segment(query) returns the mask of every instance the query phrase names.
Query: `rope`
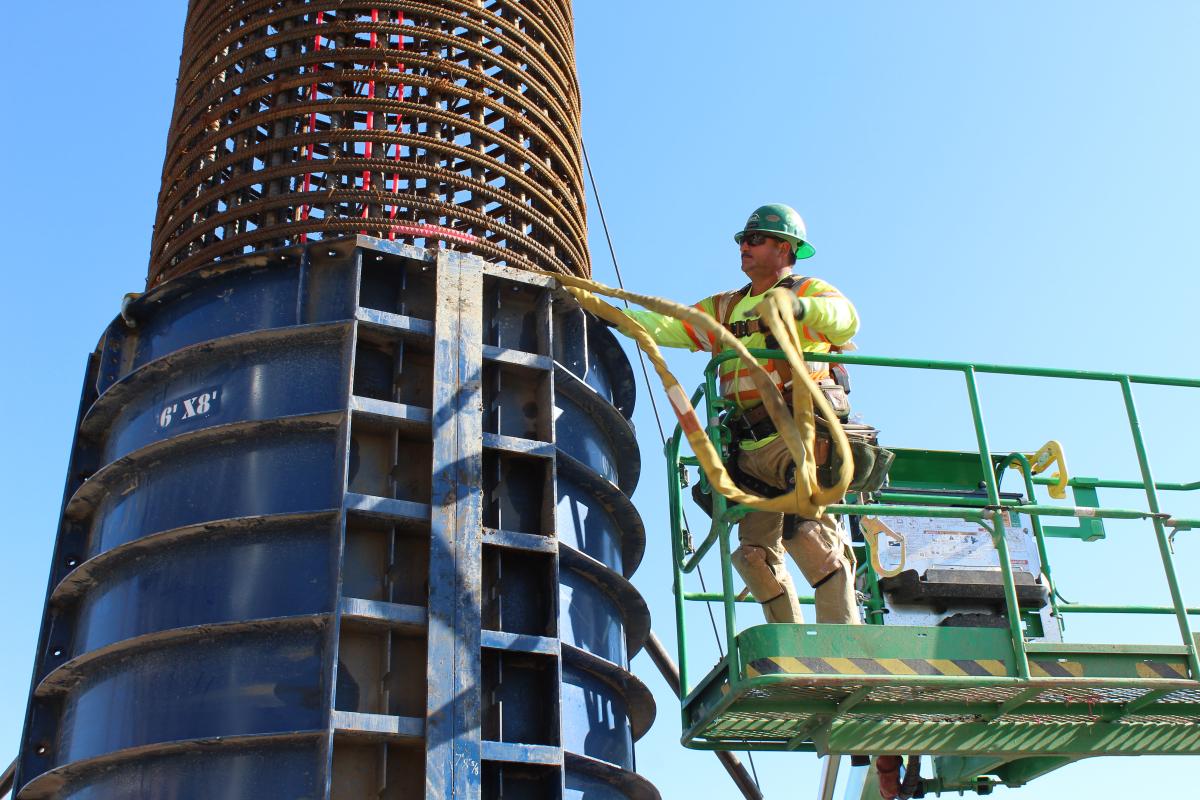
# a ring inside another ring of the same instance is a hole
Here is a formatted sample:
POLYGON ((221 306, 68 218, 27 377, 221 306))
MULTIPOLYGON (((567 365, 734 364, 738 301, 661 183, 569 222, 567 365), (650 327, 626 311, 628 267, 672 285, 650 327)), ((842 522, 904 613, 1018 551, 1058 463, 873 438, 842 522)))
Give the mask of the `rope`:
MULTIPOLYGON (((581 141, 583 155, 589 178, 596 201, 619 286, 624 289, 623 280, 594 176, 585 146, 581 141)), ((658 409, 643 352, 639 347, 637 352, 641 368, 662 444, 666 446, 665 432, 658 409)), ((725 655, 711 603, 705 603, 720 656, 723 660, 725 655)), ((703 591, 707 593, 706 584, 701 567, 697 564, 697 571, 703 591)), ((687 518, 685 508, 680 507, 686 529, 690 531, 690 523, 687 518)), ((624 300, 625 307, 629 308, 629 300, 624 300)), ((757 786, 757 775, 755 781, 757 786)))
POLYGON ((816 476, 814 406, 820 409, 844 463, 853 464, 848 439, 821 389, 810 377, 800 351, 800 340, 793 315, 793 294, 786 289, 772 289, 754 309, 778 340, 794 375, 792 415, 788 415, 787 406, 777 386, 743 344, 714 319, 698 309, 653 296, 637 294, 573 276, 539 272, 558 281, 587 310, 617 326, 632 337, 654 365, 681 426, 711 485, 727 499, 754 509, 796 515, 812 520, 823 516, 826 506, 843 498, 848 487, 852 470, 841 470, 838 486, 821 489, 816 476), (733 349, 740 357, 796 465, 796 488, 791 492, 773 499, 746 493, 731 480, 717 451, 708 437, 684 389, 669 370, 655 341, 637 320, 600 299, 598 295, 630 301, 662 315, 685 321, 716 340, 715 352, 733 349))
MULTIPOLYGON (((661 440, 665 443, 665 433, 650 384, 642 352, 652 360, 680 424, 712 486, 726 498, 762 510, 790 512, 791 503, 799 515, 813 519, 824 514, 824 506, 845 496, 853 470, 842 469, 838 486, 822 491, 816 479, 814 403, 820 408, 845 464, 853 464, 848 440, 827 400, 807 372, 792 311, 793 295, 785 290, 773 290, 754 308, 778 339, 795 377, 793 387, 793 417, 788 418, 781 392, 746 348, 722 326, 700 311, 668 301, 626 292, 585 146, 581 146, 620 287, 617 291, 593 281, 552 274, 588 310, 632 334, 639 347, 639 359, 646 380, 661 440), (594 295, 620 298, 628 309, 630 301, 663 314, 690 322, 694 327, 712 333, 723 347, 734 349, 746 365, 771 418, 786 443, 796 465, 796 489, 781 498, 768 499, 745 494, 731 480, 720 457, 699 422, 688 396, 668 369, 656 344, 642 325, 594 295), (795 384, 803 385, 808 393, 801 396, 795 384)), ((719 653, 725 658, 711 605, 706 603, 719 653)), ((752 753, 747 751, 756 787, 762 793, 752 753)), ((707 592, 701 572, 701 587, 707 592)))

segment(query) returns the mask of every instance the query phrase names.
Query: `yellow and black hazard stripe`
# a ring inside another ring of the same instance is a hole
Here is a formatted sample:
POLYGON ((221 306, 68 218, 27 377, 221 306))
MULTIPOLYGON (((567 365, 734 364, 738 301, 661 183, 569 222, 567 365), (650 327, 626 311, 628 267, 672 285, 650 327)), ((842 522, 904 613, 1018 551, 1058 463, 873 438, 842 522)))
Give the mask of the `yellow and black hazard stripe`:
POLYGON ((1007 676, 1008 672, 1003 660, 922 659, 818 658, 812 657, 770 657, 753 660, 747 666, 748 677, 781 674, 897 675, 960 676, 1007 676))
POLYGON ((1189 672, 1185 662, 1167 662, 1143 661, 1136 663, 1136 670, 1139 677, 1146 678, 1152 678, 1189 679, 1189 672))
MULTIPOLYGON (((1007 676, 1006 662, 999 660, 842 658, 790 657, 768 657, 752 660, 747 666, 747 676, 832 674, 841 675, 884 675, 1007 676)), ((1061 661, 1029 660, 1030 676, 1034 678, 1086 678, 1083 662, 1061 661)), ((1189 670, 1185 661, 1145 661, 1136 662, 1137 677, 1156 679, 1189 679, 1189 670)))
POLYGON ((1029 660, 1030 677, 1075 678, 1080 678, 1084 677, 1083 665, 1079 662, 1061 661, 1043 661, 1029 660))

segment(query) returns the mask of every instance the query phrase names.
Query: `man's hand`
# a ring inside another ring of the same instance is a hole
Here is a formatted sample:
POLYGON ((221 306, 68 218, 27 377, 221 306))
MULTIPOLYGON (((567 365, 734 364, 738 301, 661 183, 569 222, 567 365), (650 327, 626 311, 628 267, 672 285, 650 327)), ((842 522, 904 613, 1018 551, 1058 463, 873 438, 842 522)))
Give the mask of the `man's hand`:
POLYGON ((803 299, 797 296, 793 296, 792 301, 794 318, 799 321, 803 319, 806 313, 807 307, 803 299))

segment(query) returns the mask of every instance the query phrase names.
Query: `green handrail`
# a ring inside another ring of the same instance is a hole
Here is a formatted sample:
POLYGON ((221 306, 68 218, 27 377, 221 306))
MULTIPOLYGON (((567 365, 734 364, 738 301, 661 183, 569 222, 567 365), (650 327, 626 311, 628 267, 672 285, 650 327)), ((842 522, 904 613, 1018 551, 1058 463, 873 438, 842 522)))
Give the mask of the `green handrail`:
MULTIPOLYGON (((1177 518, 1160 511, 1157 491, 1195 491, 1200 483, 1162 483, 1154 482, 1132 392, 1132 383, 1200 389, 1200 380, 1131 374, 948 361, 835 354, 804 353, 806 360, 884 367, 962 372, 966 382, 987 497, 963 500, 967 508, 926 505, 939 499, 931 495, 883 492, 878 499, 888 501, 887 515, 956 518, 978 523, 991 531, 999 557, 1018 681, 1029 680, 1029 668, 1010 557, 1002 523, 996 521, 1001 509, 1030 515, 1050 593, 1053 613, 1061 627, 1063 613, 1175 614, 1193 676, 1200 676, 1200 661, 1187 616, 1200 610, 1184 605, 1166 527, 1184 530, 1200 527, 1200 519, 1177 518), (1045 505, 1036 502, 1035 486, 1057 483, 1056 479, 1033 475, 1026 455, 1008 455, 994 469, 976 379, 979 373, 1113 382, 1120 384, 1143 481, 1070 478, 1068 485, 1082 489, 1111 488, 1145 490, 1149 511, 1045 505), (1061 603, 1052 577, 1041 520, 1041 516, 1083 516, 1101 519, 1151 519, 1172 598, 1172 606, 1125 606, 1061 603), (1004 499, 998 495, 1003 475, 1011 464, 1018 466, 1024 479, 1028 501, 1004 499)), ((731 686, 753 680, 741 675, 737 649, 736 600, 730 558, 731 527, 750 509, 730 505, 722 495, 712 491, 713 511, 709 533, 693 554, 685 552, 679 466, 698 466, 696 458, 678 454, 683 431, 677 426, 666 447, 669 475, 668 488, 671 511, 675 599, 682 697, 687 698, 693 688, 688 680, 685 614, 685 601, 722 602, 725 614, 726 658, 731 686), (688 592, 683 590, 683 576, 695 570, 714 545, 719 545, 722 568, 720 592, 688 592)), ((712 358, 704 370, 704 383, 692 397, 693 406, 705 400, 706 433, 719 452, 729 441, 729 431, 718 422, 720 413, 734 406, 717 395, 717 375, 720 364, 741 357, 729 350, 712 358)), ((881 624, 884 603, 874 570, 867 567, 867 623, 881 624)), ((873 513, 877 506, 845 503, 828 506, 828 513, 860 516, 873 513)), ((755 358, 784 358, 779 350, 749 350, 755 358)), ((864 560, 869 562, 869 545, 863 545, 864 560)), ((707 477, 700 473, 701 488, 708 487, 707 477)), ((695 724, 684 716, 684 730, 695 724)))
MULTIPOLYGON (((1144 484, 1138 481, 1116 480, 1107 480, 1079 477, 1069 479, 1067 485, 1071 487, 1092 488, 1145 489, 1144 484)), ((1171 483, 1155 482, 1155 488, 1160 491, 1194 491, 1200 488, 1200 480, 1190 483, 1171 483)), ((1052 485, 1057 483, 1057 479, 1035 475, 1034 482, 1041 485, 1052 485)))

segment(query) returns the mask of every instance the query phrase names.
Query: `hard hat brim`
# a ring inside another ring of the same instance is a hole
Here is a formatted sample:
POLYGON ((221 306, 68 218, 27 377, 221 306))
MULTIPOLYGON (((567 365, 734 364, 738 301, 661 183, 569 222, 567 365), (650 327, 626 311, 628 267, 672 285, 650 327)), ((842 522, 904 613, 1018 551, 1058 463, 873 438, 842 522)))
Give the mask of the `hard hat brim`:
POLYGON ((815 253, 815 248, 806 241, 780 232, 767 229, 745 229, 734 234, 734 239, 735 243, 740 244, 745 234, 756 232, 775 238, 787 241, 793 245, 797 260, 812 257, 815 253))

